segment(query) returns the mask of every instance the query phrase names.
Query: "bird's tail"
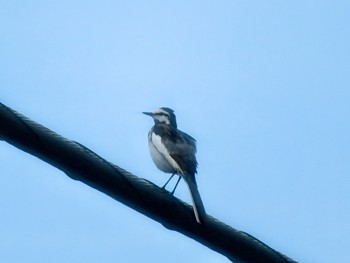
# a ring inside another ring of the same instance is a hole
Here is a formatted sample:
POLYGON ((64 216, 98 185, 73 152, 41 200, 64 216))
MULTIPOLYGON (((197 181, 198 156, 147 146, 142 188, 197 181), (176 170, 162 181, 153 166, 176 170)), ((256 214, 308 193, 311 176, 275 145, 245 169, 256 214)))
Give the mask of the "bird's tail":
POLYGON ((204 224, 206 215, 205 209, 201 198, 199 193, 197 185, 194 177, 192 178, 187 176, 186 175, 185 180, 189 188, 192 200, 194 212, 196 220, 199 224, 204 224))

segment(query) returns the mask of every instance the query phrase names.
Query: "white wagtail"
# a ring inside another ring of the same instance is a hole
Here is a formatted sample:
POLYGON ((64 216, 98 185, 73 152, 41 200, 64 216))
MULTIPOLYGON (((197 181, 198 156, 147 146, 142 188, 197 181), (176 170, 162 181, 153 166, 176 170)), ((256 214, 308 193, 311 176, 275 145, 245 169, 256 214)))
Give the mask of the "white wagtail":
POLYGON ((192 198, 195 217, 198 223, 204 223, 206 213, 198 190, 195 175, 197 172, 197 161, 195 156, 196 150, 196 142, 194 138, 183 132, 177 129, 176 117, 173 110, 165 107, 163 107, 153 112, 142 112, 145 114, 151 116, 154 120, 155 124, 151 129, 148 135, 149 147, 151 156, 157 168, 166 173, 173 173, 163 187, 164 188, 173 177, 175 174, 179 175, 179 178, 172 193, 173 194, 181 178, 185 180, 189 188, 192 198))

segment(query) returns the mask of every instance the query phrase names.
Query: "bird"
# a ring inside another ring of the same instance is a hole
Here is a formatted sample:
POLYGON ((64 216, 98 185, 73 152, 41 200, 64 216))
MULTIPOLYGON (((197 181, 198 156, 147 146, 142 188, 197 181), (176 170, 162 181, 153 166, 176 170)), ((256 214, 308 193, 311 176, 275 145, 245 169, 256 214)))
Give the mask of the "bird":
POLYGON ((175 174, 179 176, 178 180, 171 194, 173 195, 178 184, 182 177, 187 184, 191 195, 191 196, 195 218, 199 224, 204 224, 206 216, 205 209, 201 197, 199 193, 195 176, 197 172, 196 147, 196 141, 194 138, 177 128, 176 117, 172 109, 166 107, 162 107, 152 112, 143 112, 143 114, 153 117, 154 125, 148 133, 148 143, 151 157, 157 168, 163 172, 172 174, 163 187, 164 189, 175 174))

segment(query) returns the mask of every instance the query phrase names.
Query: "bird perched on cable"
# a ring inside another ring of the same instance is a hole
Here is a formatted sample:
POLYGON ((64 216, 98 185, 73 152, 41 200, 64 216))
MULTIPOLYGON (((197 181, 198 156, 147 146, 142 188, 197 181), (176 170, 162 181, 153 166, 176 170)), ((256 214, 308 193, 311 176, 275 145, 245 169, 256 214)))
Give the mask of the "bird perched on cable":
POLYGON ((196 150, 196 142, 194 138, 183 132, 177 129, 176 117, 173 110, 169 108, 163 107, 153 112, 142 112, 145 114, 152 117, 155 124, 151 129, 148 135, 149 148, 151 156, 157 168, 166 173, 173 173, 163 187, 164 188, 173 177, 175 174, 179 175, 179 178, 172 193, 173 194, 181 178, 183 178, 187 184, 189 188, 193 204, 194 212, 196 220, 200 224, 204 223, 206 213, 198 190, 195 175, 197 172, 197 161, 195 156, 196 150))

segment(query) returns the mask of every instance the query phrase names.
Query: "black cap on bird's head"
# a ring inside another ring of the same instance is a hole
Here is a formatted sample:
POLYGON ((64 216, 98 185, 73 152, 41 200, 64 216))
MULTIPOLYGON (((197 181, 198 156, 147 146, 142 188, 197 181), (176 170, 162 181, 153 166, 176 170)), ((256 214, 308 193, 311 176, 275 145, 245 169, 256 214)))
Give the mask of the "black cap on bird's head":
POLYGON ((153 112, 143 112, 143 114, 153 117, 155 124, 163 124, 170 125, 175 128, 177 128, 176 117, 173 110, 169 108, 165 107, 163 107, 153 112))

